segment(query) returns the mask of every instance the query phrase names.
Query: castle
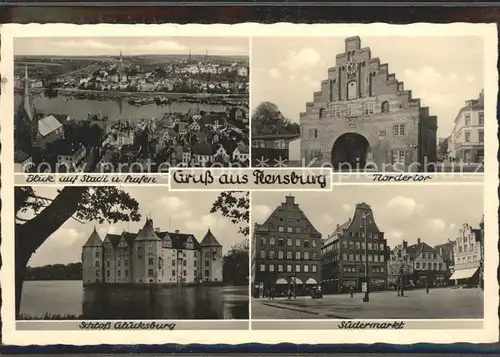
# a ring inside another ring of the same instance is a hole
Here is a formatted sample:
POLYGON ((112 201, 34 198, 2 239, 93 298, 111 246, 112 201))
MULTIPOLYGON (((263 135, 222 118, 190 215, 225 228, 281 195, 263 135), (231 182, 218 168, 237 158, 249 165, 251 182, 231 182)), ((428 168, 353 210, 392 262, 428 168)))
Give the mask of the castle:
POLYGON ((148 218, 142 229, 137 233, 124 232, 120 235, 112 234, 107 234, 103 242, 95 228, 82 249, 83 281, 84 285, 99 283, 173 284, 221 283, 223 279, 223 268, 222 247, 209 228, 201 243, 191 234, 162 231, 154 227, 152 219, 148 218))

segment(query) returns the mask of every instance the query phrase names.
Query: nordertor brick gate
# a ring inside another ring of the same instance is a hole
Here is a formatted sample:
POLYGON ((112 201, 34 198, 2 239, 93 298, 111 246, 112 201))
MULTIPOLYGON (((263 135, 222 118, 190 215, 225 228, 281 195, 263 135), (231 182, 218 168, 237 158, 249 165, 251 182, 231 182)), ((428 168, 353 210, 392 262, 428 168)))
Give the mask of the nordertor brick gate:
POLYGON ((345 39, 345 53, 336 55, 336 67, 328 69, 328 79, 321 82, 321 91, 315 92, 313 102, 306 103, 306 112, 300 113, 301 135, 301 157, 307 164, 315 159, 319 164, 332 163, 335 167, 345 162, 356 168, 356 162, 361 167, 370 162, 374 163, 379 170, 383 164, 389 165, 397 163, 406 166, 413 163, 411 171, 422 170, 425 162, 436 162, 436 143, 437 117, 429 115, 429 108, 421 106, 420 99, 413 99, 410 90, 405 90, 403 82, 397 80, 395 74, 390 74, 388 64, 381 64, 379 58, 372 58, 370 48, 361 48, 361 41, 358 36, 345 39))

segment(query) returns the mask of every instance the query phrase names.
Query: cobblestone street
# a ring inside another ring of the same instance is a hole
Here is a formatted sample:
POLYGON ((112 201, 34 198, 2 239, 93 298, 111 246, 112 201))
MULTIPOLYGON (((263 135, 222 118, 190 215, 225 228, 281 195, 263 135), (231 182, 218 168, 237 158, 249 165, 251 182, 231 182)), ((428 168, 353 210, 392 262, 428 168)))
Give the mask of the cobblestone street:
POLYGON ((483 318, 483 292, 479 289, 461 289, 441 288, 430 290, 428 295, 424 290, 413 290, 405 292, 406 297, 398 297, 395 291, 377 292, 370 294, 370 302, 366 303, 362 302, 363 294, 357 292, 352 299, 349 294, 335 295, 328 295, 323 298, 314 300, 309 297, 299 297, 295 300, 289 300, 281 297, 274 300, 260 299, 252 299, 252 319, 259 319, 387 319, 440 319, 453 318, 460 319, 483 318))

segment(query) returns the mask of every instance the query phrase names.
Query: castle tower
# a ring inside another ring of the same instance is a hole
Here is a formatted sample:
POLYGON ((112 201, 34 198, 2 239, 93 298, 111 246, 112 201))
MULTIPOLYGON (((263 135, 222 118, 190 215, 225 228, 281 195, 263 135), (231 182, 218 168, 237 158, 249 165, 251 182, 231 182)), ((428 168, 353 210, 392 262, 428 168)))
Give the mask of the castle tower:
POLYGON ((222 246, 217 240, 210 230, 209 228, 207 232, 200 244, 201 248, 201 276, 203 282, 223 282, 223 271, 222 246))
POLYGON ((94 229, 87 241, 82 248, 82 279, 84 285, 103 282, 103 250, 102 241, 94 226, 94 229))
POLYGON ((148 218, 144 226, 140 231, 134 241, 133 246, 133 255, 132 259, 133 263, 133 274, 135 283, 152 283, 161 281, 160 270, 160 263, 159 261, 161 249, 161 241, 154 229, 153 220, 148 218))

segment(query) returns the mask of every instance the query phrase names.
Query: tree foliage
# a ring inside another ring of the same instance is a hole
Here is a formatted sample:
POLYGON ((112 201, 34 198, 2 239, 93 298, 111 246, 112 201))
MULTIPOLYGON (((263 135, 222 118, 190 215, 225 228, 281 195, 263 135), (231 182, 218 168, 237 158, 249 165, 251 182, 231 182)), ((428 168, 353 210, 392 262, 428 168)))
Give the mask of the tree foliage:
POLYGON ((223 191, 213 204, 210 213, 214 213, 219 212, 224 217, 229 219, 234 224, 238 226, 238 232, 247 237, 249 234, 249 191, 223 191))
MULTIPOLYGON (((138 202, 127 193, 115 187, 98 187, 64 186, 54 198, 40 196, 33 187, 15 187, 14 199, 16 223, 15 230, 15 282, 16 316, 19 316, 23 282, 25 278, 28 261, 36 250, 56 231, 68 220, 72 218, 80 222, 87 221, 97 221, 101 223, 106 221, 112 223, 119 221, 138 221, 140 217, 138 202), (29 218, 21 217, 24 212, 29 218)), ((100 159, 99 149, 93 148, 89 152, 88 159, 83 172, 93 172, 100 159)))
POLYGON ((245 240, 233 246, 224 257, 223 264, 223 281, 228 284, 235 285, 244 285, 248 283, 249 267, 249 241, 247 237, 245 240))
POLYGON ((77 263, 61 264, 57 264, 49 265, 38 267, 28 267, 26 272, 25 281, 34 280, 82 280, 82 262, 77 263))
POLYGON ((296 123, 293 123, 282 114, 277 105, 271 102, 262 102, 253 110, 251 119, 252 131, 252 135, 281 134, 300 134, 300 125, 296 123))

